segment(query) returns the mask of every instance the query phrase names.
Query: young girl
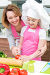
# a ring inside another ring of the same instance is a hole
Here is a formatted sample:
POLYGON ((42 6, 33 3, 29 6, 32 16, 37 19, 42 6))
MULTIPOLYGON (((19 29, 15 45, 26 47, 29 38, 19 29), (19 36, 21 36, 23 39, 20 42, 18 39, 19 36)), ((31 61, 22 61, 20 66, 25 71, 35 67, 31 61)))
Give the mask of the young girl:
POLYGON ((39 53, 40 55, 41 49, 42 49, 45 44, 46 46, 46 33, 44 29, 40 28, 40 18, 38 17, 36 12, 31 9, 29 9, 27 13, 27 20, 28 26, 24 26, 21 31, 21 36, 20 43, 18 47, 21 51, 21 55, 27 55, 23 57, 23 56, 19 59, 25 60, 29 60, 34 58, 35 60, 41 60, 41 57, 38 57, 39 53), (30 11, 30 15, 29 13, 30 11), (36 57, 37 58, 35 58, 35 57, 36 57))
POLYGON ((23 55, 18 59, 24 60, 22 61, 33 60, 41 60, 41 57, 45 52, 47 48, 46 34, 46 32, 42 27, 41 29, 41 25, 42 19, 40 17, 39 12, 38 14, 37 10, 30 8, 27 10, 26 17, 27 15, 27 22, 28 26, 24 26, 21 31, 21 36, 19 46, 15 48, 15 50, 12 50, 12 52, 15 56, 15 51, 16 51, 17 54, 19 50, 21 51, 21 55, 23 55))

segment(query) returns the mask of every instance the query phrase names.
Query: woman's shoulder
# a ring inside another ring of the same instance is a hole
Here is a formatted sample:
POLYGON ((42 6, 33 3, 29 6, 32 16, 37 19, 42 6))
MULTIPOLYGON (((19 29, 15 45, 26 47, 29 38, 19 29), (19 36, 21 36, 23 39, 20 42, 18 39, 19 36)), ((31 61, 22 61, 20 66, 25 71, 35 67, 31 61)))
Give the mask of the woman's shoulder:
POLYGON ((11 28, 7 29, 6 27, 6 34, 8 35, 12 34, 11 28))

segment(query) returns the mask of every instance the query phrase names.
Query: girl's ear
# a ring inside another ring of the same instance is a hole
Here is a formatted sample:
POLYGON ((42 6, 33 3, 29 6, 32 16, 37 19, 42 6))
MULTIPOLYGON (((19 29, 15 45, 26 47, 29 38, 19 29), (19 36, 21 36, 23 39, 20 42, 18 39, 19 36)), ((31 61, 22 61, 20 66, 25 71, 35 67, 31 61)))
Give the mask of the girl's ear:
POLYGON ((40 22, 40 19, 37 21, 40 22))
POLYGON ((38 25, 40 25, 40 19, 38 19, 38 25))

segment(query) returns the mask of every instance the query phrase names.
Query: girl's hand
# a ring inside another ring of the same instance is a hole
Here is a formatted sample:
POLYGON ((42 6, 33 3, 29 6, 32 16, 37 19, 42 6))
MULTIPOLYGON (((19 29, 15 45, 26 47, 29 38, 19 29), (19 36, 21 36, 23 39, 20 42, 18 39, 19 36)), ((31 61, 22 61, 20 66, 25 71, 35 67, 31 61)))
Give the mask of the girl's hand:
POLYGON ((45 52, 47 48, 46 44, 44 47, 43 47, 39 50, 37 51, 40 51, 39 56, 39 57, 43 55, 45 52))
POLYGON ((12 54, 15 56, 20 54, 20 48, 19 48, 15 46, 13 46, 11 50, 12 50, 12 54))
POLYGON ((30 56, 22 55, 19 57, 19 59, 24 61, 28 61, 32 59, 30 56))

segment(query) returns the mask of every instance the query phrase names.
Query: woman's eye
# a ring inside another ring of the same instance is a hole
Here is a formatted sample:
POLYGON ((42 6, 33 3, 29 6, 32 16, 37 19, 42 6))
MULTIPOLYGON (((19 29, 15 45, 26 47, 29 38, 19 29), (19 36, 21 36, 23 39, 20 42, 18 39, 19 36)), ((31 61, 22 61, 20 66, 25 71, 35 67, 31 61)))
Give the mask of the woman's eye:
POLYGON ((12 19, 12 17, 8 18, 11 19, 12 19))
POLYGON ((15 17, 17 17, 16 15, 15 17))

